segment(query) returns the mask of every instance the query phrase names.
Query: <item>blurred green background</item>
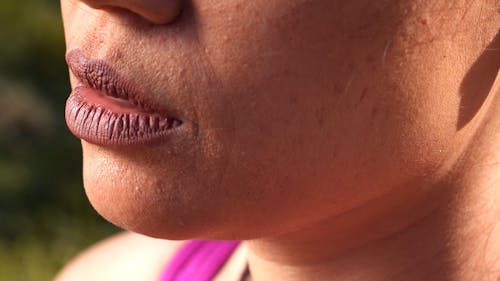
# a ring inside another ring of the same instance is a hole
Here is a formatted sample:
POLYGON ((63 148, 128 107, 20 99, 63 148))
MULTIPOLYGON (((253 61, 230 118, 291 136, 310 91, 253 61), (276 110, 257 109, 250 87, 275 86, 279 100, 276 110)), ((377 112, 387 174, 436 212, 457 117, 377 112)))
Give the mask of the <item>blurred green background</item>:
POLYGON ((49 0, 30 0, 12 1, 0 1, 0 281, 33 280, 40 281, 52 279, 61 266, 82 249, 117 230, 98 216, 89 205, 83 190, 81 176, 81 154, 79 141, 68 132, 64 120, 64 104, 70 90, 64 56, 65 51, 59 1, 49 0))

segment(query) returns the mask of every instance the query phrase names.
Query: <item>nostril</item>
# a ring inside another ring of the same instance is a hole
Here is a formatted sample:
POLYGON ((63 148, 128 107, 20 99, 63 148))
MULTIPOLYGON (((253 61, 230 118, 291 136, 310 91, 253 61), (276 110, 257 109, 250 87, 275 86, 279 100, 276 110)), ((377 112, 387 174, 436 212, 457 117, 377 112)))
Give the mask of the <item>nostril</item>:
POLYGON ((138 14, 149 21, 156 24, 167 24, 175 20, 181 11, 181 0, 138 0, 132 1, 122 0, 119 2, 126 2, 120 7, 129 9, 138 14))
POLYGON ((174 21, 179 15, 182 9, 181 4, 182 0, 82 0, 94 9, 101 9, 113 7, 125 9, 138 15, 148 21, 155 24, 167 24, 174 21))

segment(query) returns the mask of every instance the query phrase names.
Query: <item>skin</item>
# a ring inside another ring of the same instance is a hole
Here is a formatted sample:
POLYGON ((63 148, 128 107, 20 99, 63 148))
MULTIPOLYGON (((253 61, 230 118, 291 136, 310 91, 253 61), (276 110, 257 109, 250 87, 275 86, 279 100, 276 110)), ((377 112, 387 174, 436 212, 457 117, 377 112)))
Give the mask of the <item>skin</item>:
MULTIPOLYGON (((500 270, 500 217, 498 187, 500 170, 499 132, 500 78, 494 83, 500 64, 498 30, 500 26, 500 3, 494 0, 472 1, 391 0, 375 1, 282 0, 172 1, 91 1, 61 0, 68 52, 76 47, 91 58, 104 59, 160 104, 172 109, 172 114, 184 121, 183 131, 157 146, 101 147, 82 141, 85 191, 96 210, 115 225, 156 238, 179 240, 197 238, 243 240, 253 280, 424 280, 494 280, 500 270)), ((108 249, 104 246, 86 255, 87 260, 97 259, 108 249)), ((237 278, 229 274, 226 280, 237 278)))

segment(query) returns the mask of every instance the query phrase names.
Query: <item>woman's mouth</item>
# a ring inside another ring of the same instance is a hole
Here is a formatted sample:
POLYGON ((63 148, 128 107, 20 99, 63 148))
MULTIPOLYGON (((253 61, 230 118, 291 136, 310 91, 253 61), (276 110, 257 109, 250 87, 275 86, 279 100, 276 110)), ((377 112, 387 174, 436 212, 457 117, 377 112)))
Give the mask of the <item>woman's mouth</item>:
POLYGON ((74 135, 88 142, 105 146, 121 146, 156 143, 168 137, 172 131, 183 124, 180 120, 170 115, 147 100, 147 96, 142 93, 140 89, 123 79, 108 65, 104 61, 91 60, 87 58, 78 49, 68 53, 67 62, 72 72, 79 81, 79 85, 75 87, 67 101, 65 114, 68 127, 74 135))

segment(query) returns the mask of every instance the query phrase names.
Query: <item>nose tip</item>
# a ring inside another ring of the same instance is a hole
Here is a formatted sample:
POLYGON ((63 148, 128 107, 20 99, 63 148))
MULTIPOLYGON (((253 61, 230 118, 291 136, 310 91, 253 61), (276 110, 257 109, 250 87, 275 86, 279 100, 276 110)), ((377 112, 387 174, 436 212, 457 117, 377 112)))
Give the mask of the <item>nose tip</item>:
POLYGON ((181 0, 81 0, 93 8, 100 9, 108 7, 114 7, 126 9, 140 16, 150 22, 156 24, 167 24, 175 20, 181 11, 181 0))

